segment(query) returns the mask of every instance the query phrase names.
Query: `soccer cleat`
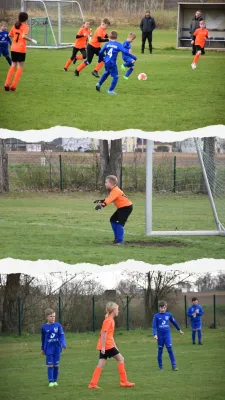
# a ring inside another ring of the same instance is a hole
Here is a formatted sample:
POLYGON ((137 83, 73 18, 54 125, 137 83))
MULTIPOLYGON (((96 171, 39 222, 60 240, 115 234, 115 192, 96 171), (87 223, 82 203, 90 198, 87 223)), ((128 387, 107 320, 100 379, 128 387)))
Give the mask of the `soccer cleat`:
POLYGON ((127 76, 123 76, 124 79, 127 80, 128 80, 128 77, 127 76))
POLYGON ((67 72, 67 68, 64 67, 63 69, 66 73, 67 72))
POLYGON ((192 69, 196 69, 196 64, 194 63, 191 64, 192 69))
POLYGON ((120 382, 120 387, 134 387, 135 385, 135 383, 133 383, 126 381, 128 382, 120 382))
POLYGON ((197 343, 193 342, 193 346, 194 345, 197 343))
POLYGON ((58 386, 58 383, 56 382, 54 382, 54 386, 58 386))
POLYGON ((12 86, 10 86, 10 91, 16 91, 16 88, 12 86))
POLYGON ((117 242, 115 242, 115 245, 123 245, 123 243, 117 242))
POLYGON ((9 86, 4 86, 5 91, 9 91, 10 90, 9 86))
POLYGON ((115 95, 118 94, 114 91, 112 91, 108 90, 108 94, 111 94, 115 95))
POLYGON ((96 72, 95 70, 90 73, 97 78, 100 78, 100 75, 99 77, 97 70, 96 72))
POLYGON ((50 382, 49 385, 49 387, 54 387, 55 385, 55 383, 54 382, 50 382))
POLYGON ((96 89, 99 93, 100 91, 100 85, 98 84, 96 84, 96 89))
POLYGON ((93 384, 89 384, 88 387, 88 389, 100 389, 100 387, 98 387, 98 386, 93 384))
POLYGON ((176 367, 172 367, 173 372, 174 371, 178 371, 178 368, 176 367))
POLYGON ((200 345, 203 345, 203 343, 201 342, 197 343, 200 345))
POLYGON ((74 73, 74 75, 78 77, 79 75, 79 71, 75 70, 74 73))
POLYGON ((126 69, 123 63, 121 66, 121 68, 124 72, 126 69))

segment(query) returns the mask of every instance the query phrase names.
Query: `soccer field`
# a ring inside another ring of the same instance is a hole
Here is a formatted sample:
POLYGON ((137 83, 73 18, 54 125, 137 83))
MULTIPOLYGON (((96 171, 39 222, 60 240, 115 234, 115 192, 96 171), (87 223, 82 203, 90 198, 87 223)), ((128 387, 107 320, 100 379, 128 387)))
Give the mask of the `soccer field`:
MULTIPOLYGON (((43 129, 58 125, 65 126, 70 126, 89 131, 110 130, 122 130, 132 128, 141 129, 145 131, 171 130, 178 131, 189 130, 212 125, 225 124, 224 104, 225 56, 224 52, 216 52, 206 51, 206 55, 200 59, 196 70, 191 70, 192 56, 191 51, 175 51, 176 39, 176 31, 156 30, 153 36, 153 56, 146 50, 144 55, 140 54, 141 40, 141 35, 138 28, 131 28, 126 30, 119 29, 119 41, 123 42, 126 38, 129 31, 133 30, 138 36, 133 45, 133 52, 138 58, 135 71, 128 81, 123 81, 121 67, 121 54, 118 58, 120 77, 117 89, 118 95, 114 96, 107 95, 109 80, 103 85, 101 94, 94 89, 97 79, 90 75, 96 64, 96 58, 91 65, 81 72, 80 77, 73 77, 74 65, 65 73, 63 69, 64 64, 71 55, 71 49, 57 50, 44 50, 32 49, 28 50, 24 73, 15 93, 4 91, 3 87, 8 68, 3 56, 0 61, 0 78, 2 83, 1 98, 4 103, 4 110, 1 114, 1 127, 14 130, 43 129), (144 71, 148 77, 148 81, 138 81, 137 74, 144 71)), ((73 40, 76 32, 71 29, 67 34, 67 39, 73 40)))
MULTIPOLYGON (((62 261, 71 264, 82 262, 101 265, 115 264, 130 259, 156 264, 170 265, 196 259, 205 258, 225 259, 224 237, 206 237, 146 238, 145 233, 145 194, 128 194, 134 205, 134 210, 129 219, 125 228, 125 237, 126 245, 118 247, 112 244, 113 238, 109 219, 115 208, 110 206, 99 212, 94 211, 93 200, 100 197, 98 193, 79 193, 63 194, 57 193, 13 193, 0 196, 1 221, 0 226, 1 245, 0 250, 0 259, 9 257, 27 260, 49 259, 62 261), (140 241, 151 246, 140 246, 140 241)), ((197 229, 215 229, 215 225, 210 207, 208 198, 204 196, 184 195, 170 195, 164 196, 156 195, 153 200, 154 217, 153 226, 154 230, 197 229)))
POLYGON ((173 328, 173 344, 179 372, 172 372, 166 350, 163 351, 164 371, 158 371, 156 357, 157 349, 153 337, 148 336, 151 332, 145 331, 117 332, 115 338, 117 344, 125 359, 129 381, 135 382, 136 387, 124 389, 119 387, 119 380, 115 360, 110 360, 103 373, 99 384, 102 390, 96 391, 91 391, 87 389, 88 384, 97 362, 98 354, 95 350, 98 334, 67 334, 67 349, 62 355, 59 374, 59 387, 48 388, 47 376, 44 357, 40 355, 40 339, 38 335, 25 335, 21 337, 0 337, 1 396, 5 400, 17 399, 24 400, 41 399, 70 400, 71 398, 84 400, 91 399, 136 399, 178 400, 182 399, 189 400, 224 400, 224 394, 225 350, 224 346, 225 330, 203 330, 204 346, 192 345, 190 335, 190 330, 185 330, 185 334, 182 338, 173 328))

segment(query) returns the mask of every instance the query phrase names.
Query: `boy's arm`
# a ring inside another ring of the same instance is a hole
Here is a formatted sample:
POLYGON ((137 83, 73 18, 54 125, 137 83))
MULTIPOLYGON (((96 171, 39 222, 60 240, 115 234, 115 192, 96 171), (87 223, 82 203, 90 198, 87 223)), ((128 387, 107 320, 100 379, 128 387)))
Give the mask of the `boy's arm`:
POLYGON ((157 319, 155 314, 154 316, 152 326, 153 335, 154 337, 157 336, 157 319))
POLYGON ((128 56, 134 60, 137 60, 137 57, 135 56, 126 49, 125 47, 121 45, 120 50, 122 53, 128 56))
POLYGON ((41 352, 45 353, 44 352, 44 348, 45 336, 45 332, 42 326, 41 331, 41 352))
POLYGON ((199 311, 198 315, 201 316, 205 315, 204 314, 203 308, 200 306, 199 307, 199 311))
POLYGON ((101 351, 104 355, 105 351, 106 339, 107 335, 107 331, 103 332, 101 335, 102 343, 102 347, 101 351))
POLYGON ((187 312, 187 316, 190 317, 193 315, 191 311, 191 307, 189 307, 187 312))
POLYGON ((174 325, 177 330, 181 332, 180 326, 179 326, 177 322, 172 315, 171 313, 169 317, 170 322, 174 325))
POLYGON ((60 323, 59 325, 59 338, 62 348, 66 349, 66 344, 65 335, 62 327, 60 323))
POLYGON ((8 32, 7 40, 11 47, 12 43, 12 42, 9 36, 9 34, 8 32))

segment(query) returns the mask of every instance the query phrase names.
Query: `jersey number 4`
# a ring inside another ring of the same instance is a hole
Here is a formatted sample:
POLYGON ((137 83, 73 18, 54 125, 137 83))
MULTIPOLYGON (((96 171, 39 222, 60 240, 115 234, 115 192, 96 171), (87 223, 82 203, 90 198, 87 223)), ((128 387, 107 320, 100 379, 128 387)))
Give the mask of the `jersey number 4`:
POLYGON ((110 48, 107 54, 111 59, 112 55, 113 50, 114 49, 110 48))

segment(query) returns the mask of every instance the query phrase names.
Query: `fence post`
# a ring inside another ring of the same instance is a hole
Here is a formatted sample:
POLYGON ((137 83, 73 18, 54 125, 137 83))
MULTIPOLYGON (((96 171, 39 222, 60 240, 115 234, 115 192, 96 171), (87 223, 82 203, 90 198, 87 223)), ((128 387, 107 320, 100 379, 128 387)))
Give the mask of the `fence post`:
POLYGON ((213 295, 213 302, 214 316, 214 329, 216 329, 216 295, 213 295))
POLYGON ((63 183, 62 168, 62 157, 60 153, 59 158, 60 173, 60 190, 63 191, 63 183))
POLYGON ((173 192, 176 193, 176 172, 177 174, 176 166, 176 156, 174 156, 174 161, 173 176, 173 192))
POLYGON ((62 308, 61 297, 61 293, 59 293, 59 301, 58 305, 59 311, 58 309, 59 313, 59 323, 62 324, 62 308))
POLYGON ((129 298, 127 295, 127 306, 126 304, 127 310, 126 316, 127 322, 127 331, 131 330, 130 329, 129 320, 129 298))
POLYGON ((95 296, 93 296, 92 301, 92 329, 94 333, 95 331, 95 296))
POLYGON ((20 337, 21 335, 21 299, 18 295, 18 333, 20 337))
POLYGON ((184 295, 185 310, 185 323, 186 329, 188 325, 187 320, 187 297, 188 296, 184 295))

